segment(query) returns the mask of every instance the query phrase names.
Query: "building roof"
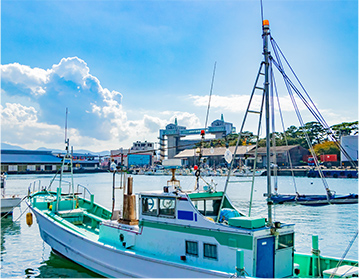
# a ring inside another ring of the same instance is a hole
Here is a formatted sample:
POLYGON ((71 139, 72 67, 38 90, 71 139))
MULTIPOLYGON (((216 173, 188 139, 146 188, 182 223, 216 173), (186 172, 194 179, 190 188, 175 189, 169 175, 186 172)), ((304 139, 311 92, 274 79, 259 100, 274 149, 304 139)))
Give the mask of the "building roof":
MULTIPOLYGON (((202 153, 204 157, 217 156, 224 156, 224 154, 227 148, 225 147, 216 147, 218 148, 214 148, 214 150, 213 154, 210 152, 211 148, 203 148, 203 149, 202 153)), ((185 158, 193 157, 196 156, 196 149, 187 149, 182 151, 174 157, 178 159, 185 158)), ((243 155, 255 148, 255 145, 248 145, 246 146, 239 146, 237 150, 236 155, 243 155)), ((230 146, 229 149, 232 153, 233 154, 234 154, 235 146, 230 146)))
POLYGON ((22 150, 1 150, 1 163, 4 164, 36 164, 34 163, 41 164, 60 164, 61 162, 61 158, 55 157, 57 156, 52 155, 51 151, 42 151, 22 150))
MULTIPOLYGON (((299 145, 289 145, 287 146, 282 146, 270 147, 270 152, 272 153, 276 152, 277 153, 283 153, 296 148, 298 149, 307 150, 299 145)), ((265 154, 266 152, 266 147, 260 147, 257 152, 259 153, 257 154, 265 154)), ((249 151, 248 154, 254 154, 255 152, 254 148, 253 150, 249 151)))

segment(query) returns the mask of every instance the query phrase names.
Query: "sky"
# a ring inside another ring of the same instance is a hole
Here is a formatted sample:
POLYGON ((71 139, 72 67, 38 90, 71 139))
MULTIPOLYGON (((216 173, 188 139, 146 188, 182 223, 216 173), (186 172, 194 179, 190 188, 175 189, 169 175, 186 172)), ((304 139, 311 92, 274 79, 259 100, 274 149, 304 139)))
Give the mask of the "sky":
MULTIPOLYGON (((215 62, 216 67, 208 120, 209 124, 223 115, 225 121, 230 122, 239 130, 262 58, 262 34, 260 1, 250 0, 226 1, 221 0, 167 1, 77 0, 30 1, 2 0, 1 5, 1 142, 16 145, 26 149, 35 149, 42 147, 60 149, 64 147, 65 112, 68 107, 68 135, 73 148, 99 151, 131 147, 134 141, 158 142, 159 130, 177 119, 179 125, 189 128, 203 128, 205 123, 212 77, 215 62)), ((271 35, 279 46, 315 104, 329 125, 358 120, 358 2, 353 0, 282 0, 263 0, 264 18, 269 20, 271 35)), ((279 94, 286 127, 299 125, 287 94, 284 90, 279 94)), ((303 105, 298 105, 303 114, 304 122, 313 121, 305 111, 303 105)), ((279 82, 279 73, 275 73, 278 89, 285 89, 279 82)), ((249 129, 255 127, 254 120, 249 120, 249 129)))

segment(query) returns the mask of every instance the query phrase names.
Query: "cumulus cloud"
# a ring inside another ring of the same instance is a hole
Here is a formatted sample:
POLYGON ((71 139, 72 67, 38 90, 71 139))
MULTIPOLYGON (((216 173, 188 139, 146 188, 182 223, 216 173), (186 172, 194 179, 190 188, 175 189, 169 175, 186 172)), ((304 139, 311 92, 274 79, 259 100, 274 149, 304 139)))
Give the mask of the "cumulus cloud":
POLYGON ((1 72, 2 96, 9 97, 3 99, 15 100, 18 96, 20 100, 30 100, 27 104, 12 102, 6 102, 1 104, 2 141, 13 144, 17 144, 26 148, 36 148, 42 146, 53 148, 60 148, 64 141, 65 108, 69 109, 68 123, 70 140, 71 144, 84 148, 89 148, 93 150, 117 148, 123 146, 130 145, 131 141, 142 140, 153 140, 157 138, 159 129, 163 128, 177 116, 179 124, 192 128, 200 126, 198 118, 193 114, 185 112, 175 112, 145 113, 136 120, 129 120, 122 104, 122 94, 117 91, 103 88, 98 78, 90 74, 90 70, 86 62, 77 57, 62 58, 59 63, 54 65, 49 69, 32 68, 28 66, 15 63, 0 66, 1 72))
POLYGON ((126 128, 121 123, 126 120, 126 114, 123 110, 121 103, 122 95, 116 91, 111 91, 101 86, 100 82, 95 76, 91 75, 87 64, 82 60, 76 57, 70 58, 64 58, 57 64, 53 65, 51 69, 44 70, 37 68, 33 68, 15 63, 1 66, 2 80, 2 91, 9 96, 26 96, 38 104, 40 108, 36 115, 38 122, 53 125, 63 126, 65 117, 65 108, 69 108, 69 123, 74 123, 81 136, 93 137, 102 140, 107 140, 111 138, 111 134, 114 128, 118 132, 126 128), (115 128, 113 124, 117 124, 115 128))
POLYGON ((58 125, 51 125, 44 123, 39 123, 37 115, 38 113, 34 107, 27 107, 20 104, 16 104, 6 103, 5 107, 1 106, 2 135, 2 142, 14 143, 26 146, 36 143, 47 143, 51 144, 59 141, 59 138, 64 138, 63 130, 58 125))

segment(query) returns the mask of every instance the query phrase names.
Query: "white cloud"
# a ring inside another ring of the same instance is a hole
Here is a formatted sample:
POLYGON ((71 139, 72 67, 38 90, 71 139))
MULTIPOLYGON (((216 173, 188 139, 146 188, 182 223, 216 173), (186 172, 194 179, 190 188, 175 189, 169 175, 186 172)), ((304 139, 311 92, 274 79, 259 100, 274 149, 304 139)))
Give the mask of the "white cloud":
POLYGON ((62 148, 64 141, 65 108, 69 109, 68 122, 70 142, 76 148, 87 148, 91 150, 98 151, 131 146, 134 141, 141 140, 156 141, 159 129, 163 128, 177 117, 179 124, 191 128, 198 127, 200 122, 196 115, 186 112, 154 112, 137 114, 138 121, 129 119, 122 105, 122 93, 102 87, 98 78, 90 74, 90 70, 85 61, 75 57, 61 59, 59 63, 46 70, 38 68, 34 68, 16 63, 1 66, 2 80, 2 96, 11 101, 1 106, 2 135, 2 142, 19 145, 25 148, 35 149, 41 146, 52 148, 62 148), (22 101, 26 99, 30 101, 25 105, 22 101), (15 101, 17 97, 20 101, 15 101))
POLYGON ((31 68, 25 65, 21 65, 18 63, 12 63, 14 64, 1 65, 1 71, 2 87, 3 87, 9 83, 15 85, 19 92, 14 92, 21 95, 23 94, 42 95, 47 91, 43 88, 44 84, 48 81, 49 71, 44 70, 39 68, 31 68))
POLYGON ((170 118, 170 122, 173 123, 174 123, 176 117, 179 124, 177 125, 184 126, 189 129, 201 127, 201 124, 200 119, 193 113, 176 111, 172 113, 175 114, 170 118))
POLYGON ((64 138, 63 130, 58 125, 51 125, 44 123, 38 123, 38 112, 32 107, 27 107, 20 104, 6 103, 5 107, 1 106, 2 141, 8 143, 16 144, 26 146, 29 148, 37 144, 41 144, 48 143, 49 146, 59 142, 59 138, 64 138))
MULTIPOLYGON (((210 108, 217 108, 221 110, 236 113, 242 112, 246 111, 250 98, 250 95, 234 95, 224 96, 214 95, 211 97, 211 101, 210 108)), ((289 96, 279 97, 280 106, 282 111, 294 111, 293 105, 291 100, 289 96)), ((204 96, 190 95, 189 97, 193 100, 194 105, 201 107, 208 107, 208 96, 204 96)), ((258 95, 254 95, 251 104, 251 110, 259 110, 261 105, 262 100, 262 96, 258 95)), ((305 110, 306 108, 304 104, 300 100, 297 96, 295 100, 300 110, 305 110)), ((275 104, 275 107, 278 107, 277 100, 274 100, 275 104)))

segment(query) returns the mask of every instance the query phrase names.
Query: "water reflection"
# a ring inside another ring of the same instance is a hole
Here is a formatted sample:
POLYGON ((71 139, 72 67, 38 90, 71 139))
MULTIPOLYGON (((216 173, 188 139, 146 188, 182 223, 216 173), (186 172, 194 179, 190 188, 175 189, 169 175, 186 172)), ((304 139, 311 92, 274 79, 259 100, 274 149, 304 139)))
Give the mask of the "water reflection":
POLYGON ((49 258, 43 261, 39 267, 38 271, 34 270, 28 270, 27 278, 31 278, 60 278, 58 277, 67 278, 103 278, 102 276, 82 267, 59 254, 53 251, 50 252, 49 258), (31 276, 33 274, 36 276, 31 276))
POLYGON ((3 255, 5 255, 7 250, 6 239, 7 236, 19 235, 21 229, 20 222, 16 221, 14 223, 12 215, 8 215, 5 217, 1 218, 1 261, 3 261, 3 255))

